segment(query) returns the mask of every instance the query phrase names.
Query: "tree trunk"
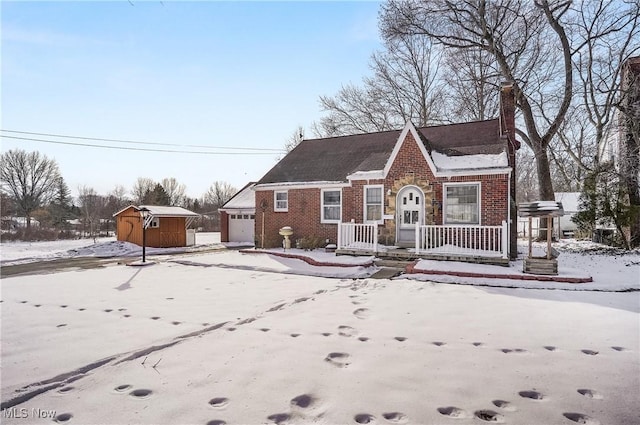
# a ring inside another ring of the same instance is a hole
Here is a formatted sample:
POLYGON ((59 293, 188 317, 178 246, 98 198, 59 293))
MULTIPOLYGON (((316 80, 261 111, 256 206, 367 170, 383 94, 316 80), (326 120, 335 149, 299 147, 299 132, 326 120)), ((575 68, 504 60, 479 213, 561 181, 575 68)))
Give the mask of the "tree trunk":
POLYGON ((547 147, 542 147, 539 143, 534 151, 536 162, 539 190, 539 200, 547 201, 551 201, 555 200, 553 187, 547 151, 547 147))
MULTIPOLYGON (((537 146, 534 151, 536 162, 538 180, 539 190, 539 200, 546 201, 554 201, 555 199, 547 151, 546 147, 541 147, 542 143, 540 141, 533 146, 537 146)), ((547 233, 548 231, 552 232, 552 219, 550 223, 547 218, 543 217, 540 220, 540 226, 538 240, 547 240, 547 233)))

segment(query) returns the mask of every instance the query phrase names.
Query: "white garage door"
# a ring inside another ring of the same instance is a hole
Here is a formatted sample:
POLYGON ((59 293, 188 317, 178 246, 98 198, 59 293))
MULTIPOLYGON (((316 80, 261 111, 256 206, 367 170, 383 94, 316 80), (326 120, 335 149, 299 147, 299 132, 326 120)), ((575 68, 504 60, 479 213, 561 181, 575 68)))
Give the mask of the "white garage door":
POLYGON ((254 238, 255 214, 231 214, 229 217, 229 238, 230 242, 247 242, 254 243, 254 238))

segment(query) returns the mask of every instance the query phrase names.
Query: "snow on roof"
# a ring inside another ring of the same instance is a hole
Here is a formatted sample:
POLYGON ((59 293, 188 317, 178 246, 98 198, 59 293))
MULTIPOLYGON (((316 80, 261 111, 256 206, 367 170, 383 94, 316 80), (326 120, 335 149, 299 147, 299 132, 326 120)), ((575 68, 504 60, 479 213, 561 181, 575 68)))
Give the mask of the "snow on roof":
POLYGON ((580 192, 555 192, 555 201, 562 202, 563 208, 565 212, 577 212, 580 210, 579 205, 580 192))
POLYGON ((441 170, 462 170, 475 169, 498 168, 505 168, 509 166, 506 152, 502 152, 498 154, 482 154, 466 155, 448 156, 434 150, 431 152, 431 156, 436 167, 441 170))
POLYGON ((235 195, 220 208, 221 211, 234 210, 255 210, 255 193, 253 189, 256 183, 251 183, 246 185, 242 190, 235 195))
POLYGON ((196 217, 200 215, 188 210, 181 207, 169 206, 161 206, 143 205, 139 205, 138 209, 145 207, 149 210, 150 214, 156 217, 196 217))
POLYGON ((139 205, 141 206, 130 205, 126 207, 113 214, 113 217, 117 216, 129 208, 133 208, 137 211, 144 207, 148 209, 151 215, 158 217, 198 217, 201 215, 181 207, 169 206, 139 205))

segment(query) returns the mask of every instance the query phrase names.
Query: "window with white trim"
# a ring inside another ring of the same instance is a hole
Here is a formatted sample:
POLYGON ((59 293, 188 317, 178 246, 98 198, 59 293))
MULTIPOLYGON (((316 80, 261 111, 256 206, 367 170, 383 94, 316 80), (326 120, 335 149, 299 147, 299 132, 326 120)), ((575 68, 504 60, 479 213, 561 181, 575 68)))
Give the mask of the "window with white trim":
POLYGON ((321 192, 321 223, 339 223, 341 219, 341 189, 323 189, 321 192))
POLYGON ((364 186, 364 222, 371 222, 376 221, 380 222, 382 220, 383 206, 383 186, 381 185, 364 186))
POLYGON ((288 192, 286 191, 275 191, 274 194, 274 211, 279 212, 287 212, 288 210, 288 192))
POLYGON ((443 189, 444 195, 444 216, 445 224, 480 224, 480 183, 473 184, 445 184, 443 189))

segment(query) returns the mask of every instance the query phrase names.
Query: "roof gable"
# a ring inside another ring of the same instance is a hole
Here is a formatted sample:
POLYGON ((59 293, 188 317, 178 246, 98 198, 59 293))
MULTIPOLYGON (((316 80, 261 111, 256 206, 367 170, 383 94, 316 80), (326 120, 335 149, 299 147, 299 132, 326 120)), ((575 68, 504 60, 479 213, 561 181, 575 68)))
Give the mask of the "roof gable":
POLYGON ((423 142, 423 138, 419 135, 416 129, 412 123, 408 122, 399 137, 393 151, 387 161, 383 170, 383 176, 387 176, 395 160, 403 145, 407 140, 407 136, 411 134, 420 151, 434 175, 437 171, 437 169, 423 142))
POLYGON ((219 210, 222 211, 228 210, 249 209, 255 209, 255 193, 253 189, 255 182, 250 182, 225 203, 219 210))

